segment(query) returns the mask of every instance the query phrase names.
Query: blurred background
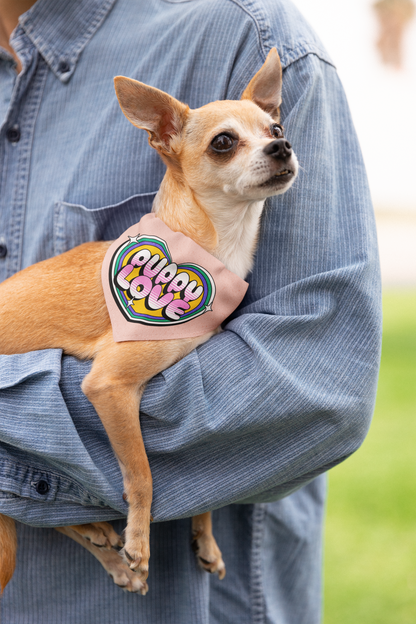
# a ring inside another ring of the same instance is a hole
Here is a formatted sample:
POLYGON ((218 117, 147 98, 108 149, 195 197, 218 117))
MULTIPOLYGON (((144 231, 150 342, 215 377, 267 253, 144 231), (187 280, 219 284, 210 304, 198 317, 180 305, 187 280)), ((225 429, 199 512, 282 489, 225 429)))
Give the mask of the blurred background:
POLYGON ((383 283, 384 337, 378 396, 373 424, 362 448, 344 463, 330 471, 326 531, 324 624, 416 624, 416 13, 414 0, 350 0, 342 2, 331 0, 293 0, 323 41, 337 68, 347 94, 366 164, 376 215, 383 283))

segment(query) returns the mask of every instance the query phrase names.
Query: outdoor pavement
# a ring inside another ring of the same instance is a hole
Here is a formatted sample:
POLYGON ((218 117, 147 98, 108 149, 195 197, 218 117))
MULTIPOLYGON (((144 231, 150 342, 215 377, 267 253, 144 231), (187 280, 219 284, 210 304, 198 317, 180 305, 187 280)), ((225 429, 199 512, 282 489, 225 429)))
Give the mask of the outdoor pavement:
POLYGON ((377 228, 379 245, 383 287, 411 287, 416 288, 416 210, 412 212, 396 213, 392 212, 376 211, 377 228))

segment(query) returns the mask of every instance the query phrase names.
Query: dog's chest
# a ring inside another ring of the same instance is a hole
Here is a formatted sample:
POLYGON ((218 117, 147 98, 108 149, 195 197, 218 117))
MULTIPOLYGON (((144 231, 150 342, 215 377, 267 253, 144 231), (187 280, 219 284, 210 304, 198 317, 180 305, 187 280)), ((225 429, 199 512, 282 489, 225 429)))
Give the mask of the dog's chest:
POLYGON ((218 219, 215 225, 217 230, 219 241, 218 247, 215 251, 215 256, 231 271, 240 277, 244 279, 252 268, 254 256, 257 245, 261 214, 265 203, 262 201, 250 205, 245 210, 233 215, 224 215, 224 219, 218 219))

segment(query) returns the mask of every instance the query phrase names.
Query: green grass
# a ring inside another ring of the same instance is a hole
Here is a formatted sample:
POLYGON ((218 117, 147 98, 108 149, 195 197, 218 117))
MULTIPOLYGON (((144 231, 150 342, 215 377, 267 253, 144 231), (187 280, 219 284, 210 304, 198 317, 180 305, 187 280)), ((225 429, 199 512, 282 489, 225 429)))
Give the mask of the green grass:
POLYGON ((373 423, 368 436, 361 449, 344 463, 332 470, 329 475, 329 491, 326 530, 324 624, 416 624, 416 291, 390 291, 384 295, 383 304, 384 316, 383 349, 377 401, 373 423))

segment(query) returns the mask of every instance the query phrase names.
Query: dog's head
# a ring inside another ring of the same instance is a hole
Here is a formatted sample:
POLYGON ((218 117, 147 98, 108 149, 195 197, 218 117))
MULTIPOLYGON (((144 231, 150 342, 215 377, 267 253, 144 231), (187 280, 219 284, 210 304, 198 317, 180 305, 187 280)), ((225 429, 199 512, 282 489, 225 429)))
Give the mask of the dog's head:
POLYGON ((156 149, 173 174, 204 202, 211 199, 217 201, 226 196, 241 201, 256 201, 285 192, 293 183, 298 171, 297 160, 280 124, 280 113, 282 78, 281 63, 276 49, 272 49, 263 65, 247 86, 240 101, 217 101, 193 110, 164 92, 134 80, 120 76, 115 78, 116 93, 122 110, 132 124, 149 132, 149 144, 156 149))

